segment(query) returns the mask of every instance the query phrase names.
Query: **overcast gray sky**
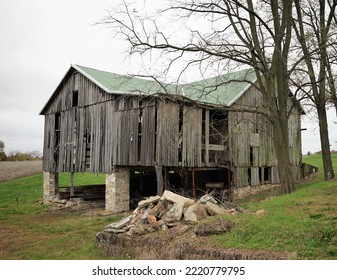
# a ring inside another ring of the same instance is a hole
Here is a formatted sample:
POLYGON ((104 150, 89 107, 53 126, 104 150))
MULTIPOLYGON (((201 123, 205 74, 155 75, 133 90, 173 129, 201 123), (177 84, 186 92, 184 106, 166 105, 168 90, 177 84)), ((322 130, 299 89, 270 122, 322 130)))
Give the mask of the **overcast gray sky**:
MULTIPOLYGON (((0 139, 6 143, 6 152, 14 150, 28 151, 37 150, 42 151, 43 143, 43 117, 39 113, 69 68, 71 64, 78 64, 90 67, 122 74, 137 72, 140 67, 136 61, 125 60, 127 44, 113 37, 109 31, 92 25, 106 14, 105 10, 115 7, 122 0, 60 0, 56 1, 36 0, 12 0, 8 1, 0 0, 0 119, 0 139)), ((306 118, 302 126, 309 129, 302 132, 303 140, 303 153, 320 150, 319 133, 314 120, 306 118)), ((336 125, 332 125, 332 120, 337 120, 333 110, 329 110, 331 135, 330 141, 334 149, 337 149, 337 132, 336 125)), ((141 7, 146 8, 145 3, 150 6, 152 0, 139 0, 141 7)))

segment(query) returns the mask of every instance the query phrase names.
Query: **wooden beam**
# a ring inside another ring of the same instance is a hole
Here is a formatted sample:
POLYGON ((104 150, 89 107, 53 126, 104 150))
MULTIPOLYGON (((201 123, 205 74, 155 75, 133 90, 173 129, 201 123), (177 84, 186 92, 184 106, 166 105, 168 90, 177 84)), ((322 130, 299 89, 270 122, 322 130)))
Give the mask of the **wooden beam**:
POLYGON ((162 195, 164 188, 163 181, 162 166, 156 165, 155 167, 157 182, 157 195, 162 195))
POLYGON ((205 143, 203 146, 202 144, 202 149, 208 152, 206 153, 209 153, 209 150, 214 151, 225 151, 225 147, 223 145, 209 144, 208 147, 205 143))
POLYGON ((168 168, 166 167, 164 167, 164 179, 163 190, 167 190, 169 188, 169 184, 168 179, 169 179, 168 175, 169 177, 168 172, 168 168))

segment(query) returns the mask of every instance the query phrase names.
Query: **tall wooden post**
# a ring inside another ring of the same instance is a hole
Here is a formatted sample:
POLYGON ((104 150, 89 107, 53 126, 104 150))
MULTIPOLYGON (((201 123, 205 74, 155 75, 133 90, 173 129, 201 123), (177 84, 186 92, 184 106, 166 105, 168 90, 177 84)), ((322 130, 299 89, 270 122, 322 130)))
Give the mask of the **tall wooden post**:
POLYGON ((157 183, 157 195, 162 195, 164 189, 163 182, 162 166, 160 166, 156 165, 155 167, 157 183))
POLYGON ((74 172, 71 172, 70 175, 70 197, 74 197, 74 172))
POLYGON ((195 171, 196 170, 192 169, 192 195, 194 199, 196 197, 195 186, 195 171))

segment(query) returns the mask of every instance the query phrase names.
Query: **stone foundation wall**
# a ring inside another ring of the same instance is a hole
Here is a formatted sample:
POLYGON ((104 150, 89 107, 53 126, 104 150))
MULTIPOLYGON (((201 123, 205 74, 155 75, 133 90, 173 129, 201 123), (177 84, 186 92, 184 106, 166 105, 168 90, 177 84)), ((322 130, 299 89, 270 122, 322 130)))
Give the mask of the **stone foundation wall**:
POLYGON ((43 198, 44 204, 49 204, 50 202, 51 201, 56 198, 59 192, 58 179, 58 173, 52 172, 43 172, 43 198))
POLYGON ((117 167, 112 174, 106 174, 106 184, 105 201, 106 199, 105 205, 105 209, 110 211, 117 212, 130 211, 130 172, 128 168, 123 168, 117 167))
POLYGON ((247 197, 251 195, 253 195, 264 192, 273 190, 277 190, 280 189, 280 184, 264 184, 266 185, 250 186, 233 188, 232 190, 232 194, 233 200, 239 200, 247 197))

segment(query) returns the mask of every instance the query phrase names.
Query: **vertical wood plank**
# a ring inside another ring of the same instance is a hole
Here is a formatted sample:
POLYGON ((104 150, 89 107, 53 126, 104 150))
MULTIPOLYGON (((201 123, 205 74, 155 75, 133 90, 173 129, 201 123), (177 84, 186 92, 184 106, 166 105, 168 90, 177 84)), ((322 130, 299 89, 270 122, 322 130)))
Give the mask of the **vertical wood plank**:
POLYGON ((209 110, 205 110, 205 163, 207 167, 209 163, 209 110))

